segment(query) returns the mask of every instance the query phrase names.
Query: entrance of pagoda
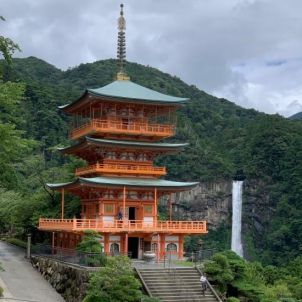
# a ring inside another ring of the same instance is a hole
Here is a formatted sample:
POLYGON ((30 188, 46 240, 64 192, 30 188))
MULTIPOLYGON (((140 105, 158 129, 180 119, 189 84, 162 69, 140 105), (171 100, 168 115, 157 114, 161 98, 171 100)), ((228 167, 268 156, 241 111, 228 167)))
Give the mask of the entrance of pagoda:
POLYGON ((133 258, 137 259, 138 257, 139 242, 139 238, 137 237, 128 237, 128 251, 130 255, 131 258, 133 258))
POLYGON ((134 207, 129 207, 129 214, 128 218, 130 221, 135 220, 136 220, 136 208, 134 207))

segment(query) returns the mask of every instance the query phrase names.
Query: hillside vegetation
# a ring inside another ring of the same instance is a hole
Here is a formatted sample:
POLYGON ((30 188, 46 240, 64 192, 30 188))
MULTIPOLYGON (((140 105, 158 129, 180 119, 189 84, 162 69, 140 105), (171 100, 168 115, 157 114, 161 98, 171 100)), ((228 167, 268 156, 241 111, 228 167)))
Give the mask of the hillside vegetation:
MULTIPOLYGON (((132 81, 155 90, 172 95, 189 97, 191 101, 179 111, 177 135, 171 141, 188 141, 190 145, 185 152, 172 156, 160 158, 159 162, 167 166, 170 179, 203 181, 230 180, 237 170, 243 170, 248 179, 260 179, 270 188, 270 204, 274 213, 270 224, 265 231, 260 241, 254 242, 258 258, 266 263, 279 264, 284 263, 300 254, 302 249, 302 211, 301 207, 302 185, 302 122, 289 120, 276 115, 268 115, 252 110, 244 109, 224 99, 217 98, 186 84, 176 77, 171 76, 156 69, 133 63, 126 63, 126 69, 132 81)), ((0 173, 0 228, 5 231, 23 234, 30 231, 35 233, 38 216, 58 217, 60 208, 57 194, 45 190, 45 182, 70 181, 73 177, 74 168, 82 164, 79 160, 61 157, 56 151, 56 147, 70 144, 67 139, 68 125, 68 117, 58 112, 57 107, 75 100, 87 87, 91 88, 100 87, 111 82, 116 72, 116 62, 112 60, 99 61, 89 64, 82 64, 66 71, 62 71, 43 61, 33 57, 23 59, 15 59, 11 68, 2 63, 3 73, 3 82, 0 87, 1 107, 0 113, 1 131, 0 161, 2 166, 0 173)), ((69 195, 66 201, 66 215, 70 217, 79 212, 79 201, 69 195)))

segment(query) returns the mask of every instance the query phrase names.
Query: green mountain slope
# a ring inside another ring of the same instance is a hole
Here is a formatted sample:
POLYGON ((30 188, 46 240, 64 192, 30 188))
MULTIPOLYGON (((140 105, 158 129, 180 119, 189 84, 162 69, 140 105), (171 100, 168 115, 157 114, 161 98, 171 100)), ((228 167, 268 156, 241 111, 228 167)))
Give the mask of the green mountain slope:
MULTIPOLYGON (((171 76, 156 69, 133 63, 126 63, 126 69, 132 81, 158 91, 176 96, 188 97, 192 100, 179 111, 177 135, 171 141, 188 141, 191 145, 181 154, 160 158, 159 162, 167 165, 170 179, 206 181, 216 181, 220 179, 231 180, 237 170, 243 170, 248 179, 255 179, 264 182, 269 190, 269 198, 274 214, 261 239, 254 244, 266 252, 267 258, 274 262, 281 262, 286 255, 293 257, 298 254, 302 247, 302 211, 300 206, 302 193, 302 122, 292 121, 276 115, 268 115, 252 110, 244 109, 224 99, 219 99, 183 82, 179 78, 171 76)), ((81 94, 85 88, 101 87, 111 82, 116 72, 116 60, 99 61, 89 64, 82 64, 66 71, 62 71, 47 63, 34 57, 23 59, 15 59, 12 69, 5 69, 4 79, 26 82, 26 97, 21 108, 25 121, 20 127, 24 130, 26 138, 32 138, 40 142, 40 146, 35 152, 43 155, 43 167, 39 167, 41 175, 49 181, 62 180, 66 177, 71 177, 74 166, 80 163, 59 156, 54 150, 54 145, 67 144, 68 118, 58 112, 57 106, 71 102, 81 94)), ((42 185, 40 180, 32 181, 31 166, 38 165, 38 159, 27 159, 19 170, 20 190, 28 194, 37 190, 42 185)), ((37 218, 30 217, 33 221, 37 218)))
POLYGON ((296 120, 302 120, 302 112, 299 112, 289 117, 289 119, 296 120))

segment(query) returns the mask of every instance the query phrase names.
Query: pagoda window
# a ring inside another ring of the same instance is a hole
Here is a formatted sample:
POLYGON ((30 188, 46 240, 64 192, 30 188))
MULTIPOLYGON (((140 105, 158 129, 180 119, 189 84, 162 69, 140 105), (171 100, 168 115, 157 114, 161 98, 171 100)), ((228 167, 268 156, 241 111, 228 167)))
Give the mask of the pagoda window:
POLYGON ((106 154, 106 158, 109 159, 116 159, 116 155, 115 152, 109 152, 106 154))
POLYGON ((112 243, 110 247, 110 254, 114 256, 114 255, 118 255, 119 253, 119 244, 117 243, 112 243))
POLYGON ((167 246, 167 251, 172 252, 177 252, 177 245, 174 243, 169 243, 167 246))
POLYGON ((144 215, 152 215, 153 211, 153 206, 151 205, 144 205, 144 215))
POLYGON ((151 246, 151 251, 155 253, 157 252, 158 248, 158 244, 156 243, 152 243, 151 246))
POLYGON ((115 211, 114 206, 114 204, 104 204, 104 214, 109 215, 113 215, 114 213, 114 209, 115 211))

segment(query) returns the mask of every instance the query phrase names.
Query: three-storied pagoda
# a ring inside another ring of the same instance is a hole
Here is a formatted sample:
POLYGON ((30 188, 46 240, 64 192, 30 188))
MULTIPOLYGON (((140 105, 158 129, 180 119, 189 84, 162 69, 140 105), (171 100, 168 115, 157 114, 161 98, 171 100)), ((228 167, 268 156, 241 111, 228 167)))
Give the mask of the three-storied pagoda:
POLYGON ((101 234, 101 242, 106 253, 130 253, 133 258, 141 258, 146 251, 153 251, 161 260, 167 250, 179 258, 183 258, 183 245, 184 235, 207 233, 205 221, 172 221, 172 205, 171 194, 193 188, 198 183, 175 182, 162 179, 166 172, 166 168, 153 166, 153 160, 158 156, 179 151, 187 145, 158 142, 174 135, 176 120, 176 109, 185 103, 187 99, 166 95, 138 85, 130 81, 123 68, 125 56, 125 20, 123 16, 123 8, 121 4, 121 14, 119 19, 118 54, 119 70, 116 81, 101 88, 87 89, 81 97, 72 103, 61 107, 64 112, 73 116, 73 126, 70 133, 70 138, 77 141, 73 146, 61 149, 63 153, 77 156, 87 161, 87 166, 76 169, 77 180, 69 183, 47 184, 51 188, 62 192, 62 208, 61 219, 52 219, 40 218, 38 229, 53 232, 52 246, 68 248, 75 248, 81 239, 84 230, 95 230, 101 234), (82 205, 81 219, 64 219, 64 192, 80 196, 82 205), (158 199, 168 195, 169 205, 169 219, 164 221, 158 220, 158 199))

